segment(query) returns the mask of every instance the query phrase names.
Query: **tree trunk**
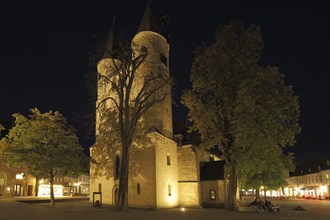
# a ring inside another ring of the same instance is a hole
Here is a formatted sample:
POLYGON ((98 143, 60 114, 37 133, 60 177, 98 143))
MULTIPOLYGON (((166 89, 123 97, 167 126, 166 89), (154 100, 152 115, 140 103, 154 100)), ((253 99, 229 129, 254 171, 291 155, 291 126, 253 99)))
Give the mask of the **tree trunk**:
POLYGON ((50 195, 51 205, 54 206, 55 206, 55 202, 54 191, 54 178, 51 174, 50 181, 50 195))
POLYGON ((236 165, 235 163, 231 163, 229 166, 229 176, 228 193, 228 199, 226 209, 229 211, 236 211, 236 203, 237 185, 237 172, 236 165))
POLYGON ((256 197, 258 200, 262 197, 260 197, 260 192, 259 185, 256 189, 256 197))
POLYGON ((120 176, 119 181, 118 202, 116 205, 116 210, 119 211, 124 211, 128 209, 128 170, 129 166, 128 161, 128 151, 126 147, 123 148, 125 148, 122 153, 121 157, 120 176))
POLYGON ((39 178, 40 177, 36 176, 36 180, 35 191, 35 196, 38 196, 39 184, 39 178))

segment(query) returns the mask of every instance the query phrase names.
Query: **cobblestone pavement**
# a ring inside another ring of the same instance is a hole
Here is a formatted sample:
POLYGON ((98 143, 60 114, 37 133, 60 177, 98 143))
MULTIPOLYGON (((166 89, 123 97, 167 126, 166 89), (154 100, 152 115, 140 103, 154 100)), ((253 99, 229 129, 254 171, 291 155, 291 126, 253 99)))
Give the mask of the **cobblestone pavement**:
POLYGON ((13 197, 9 199, 0 199, 0 220, 23 220, 27 219, 36 220, 60 220, 64 219, 77 220, 88 220, 92 219, 99 220, 105 219, 116 220, 132 219, 137 220, 182 220, 186 219, 197 220, 208 220, 219 219, 223 220, 254 219, 272 219, 303 220, 307 219, 330 220, 330 207, 329 201, 312 201, 304 200, 282 201, 273 202, 281 206, 281 211, 272 213, 267 212, 263 213, 238 213, 228 212, 222 209, 195 209, 187 208, 184 212, 179 208, 160 210, 149 210, 131 209, 124 213, 114 211, 113 207, 105 205, 102 207, 92 207, 91 203, 86 200, 64 200, 56 203, 56 207, 51 207, 49 203, 35 202, 21 202, 13 197), (295 211, 294 208, 298 205, 305 207, 308 211, 295 211))

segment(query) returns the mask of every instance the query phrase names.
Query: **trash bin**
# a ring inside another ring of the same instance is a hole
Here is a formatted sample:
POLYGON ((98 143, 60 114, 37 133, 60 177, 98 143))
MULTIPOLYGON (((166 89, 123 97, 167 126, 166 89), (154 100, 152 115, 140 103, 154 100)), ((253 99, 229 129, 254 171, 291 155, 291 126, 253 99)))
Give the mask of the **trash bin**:
POLYGON ((102 193, 100 192, 93 192, 93 207, 102 207, 102 193))

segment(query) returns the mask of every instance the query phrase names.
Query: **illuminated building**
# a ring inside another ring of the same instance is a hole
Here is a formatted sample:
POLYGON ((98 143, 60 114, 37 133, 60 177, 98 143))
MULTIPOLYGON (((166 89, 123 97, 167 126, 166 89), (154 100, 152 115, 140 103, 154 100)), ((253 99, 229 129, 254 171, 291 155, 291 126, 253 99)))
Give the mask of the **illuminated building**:
MULTIPOLYGON (((50 196, 50 185, 48 179, 42 179, 38 180, 38 184, 35 176, 31 175, 27 169, 23 167, 18 167, 8 166, 5 159, 5 155, 0 155, 0 196, 6 197, 21 196, 50 196)), ((82 175, 77 178, 66 177, 62 177, 58 176, 54 177, 54 191, 55 197, 60 196, 69 196, 78 195, 89 196, 89 175, 82 175)), ((6 131, 0 134, 0 139, 5 134, 7 130, 0 124, 0 131, 6 131)))
POLYGON ((5 165, 4 165, 3 161, 1 161, 0 170, 0 196, 6 197, 21 196, 34 196, 35 194, 35 178, 31 175, 30 175, 26 169, 17 167, 9 167, 5 165))
POLYGON ((285 187, 286 195, 291 197, 313 199, 329 199, 330 187, 330 160, 322 160, 318 161, 314 161, 298 167, 296 168, 295 172, 291 173, 288 179, 289 186, 286 189, 285 187))
MULTIPOLYGON (((180 144, 180 135, 173 135, 172 109, 171 96, 167 96, 162 102, 154 105, 142 119, 149 133, 144 135, 150 140, 140 143, 133 143, 129 156, 128 195, 128 203, 130 207, 159 209, 182 206, 187 207, 200 207, 203 202, 203 195, 206 194, 207 200, 212 199, 208 203, 221 204, 224 200, 224 180, 210 180, 211 186, 200 180, 200 162, 197 156, 194 146, 188 143, 180 144)), ((97 162, 91 162, 90 175, 91 179, 90 186, 90 202, 94 201, 93 193, 102 193, 102 203, 116 205, 118 196, 121 150, 120 146, 110 144, 115 137, 109 137, 109 139, 102 139, 108 131, 112 129, 111 124, 107 124, 103 129, 99 129, 102 121, 102 114, 108 111, 114 103, 110 101, 105 104, 105 109, 96 111, 96 144, 90 148, 91 157, 97 162), (113 153, 104 156, 103 148, 113 153)), ((160 22, 152 13, 149 3, 146 9, 138 30, 131 43, 132 47, 137 46, 147 49, 148 55, 135 74, 140 77, 149 77, 145 74, 154 71, 160 71, 164 74, 169 75, 169 53, 170 49, 168 41, 161 33, 160 22)), ((115 53, 116 37, 113 23, 109 36, 105 52, 97 67, 99 73, 106 76, 117 70, 115 66, 121 63, 117 58, 115 53)), ((98 82, 98 98, 96 105, 109 95, 110 85, 98 82)), ((135 82, 137 88, 142 87, 144 81, 137 78, 135 82)))
MULTIPOLYGON (((65 176, 65 177, 58 176, 54 177, 54 195, 55 197, 64 196, 88 196, 89 194, 89 176, 85 175, 82 175, 77 178, 65 176)), ((50 187, 49 180, 47 179, 40 179, 38 188, 39 188, 38 192, 38 196, 45 197, 49 197, 50 195, 50 187)))

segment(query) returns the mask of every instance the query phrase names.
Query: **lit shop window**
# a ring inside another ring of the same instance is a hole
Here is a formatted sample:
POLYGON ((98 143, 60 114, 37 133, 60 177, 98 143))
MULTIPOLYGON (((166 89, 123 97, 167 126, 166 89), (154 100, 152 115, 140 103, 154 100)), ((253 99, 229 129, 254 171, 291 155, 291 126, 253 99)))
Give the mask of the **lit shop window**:
POLYGON ((16 174, 16 175, 15 179, 22 180, 20 179, 25 179, 25 177, 24 173, 19 173, 21 174, 16 174))
MULTIPOLYGON (((46 197, 50 196, 50 185, 46 184, 43 184, 39 186, 38 195, 39 196, 48 196, 46 197)), ((63 186, 61 185, 56 185, 52 186, 54 187, 54 196, 63 196, 63 186)))

